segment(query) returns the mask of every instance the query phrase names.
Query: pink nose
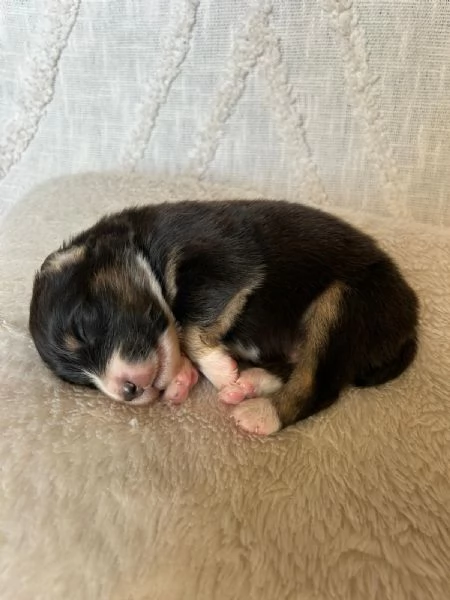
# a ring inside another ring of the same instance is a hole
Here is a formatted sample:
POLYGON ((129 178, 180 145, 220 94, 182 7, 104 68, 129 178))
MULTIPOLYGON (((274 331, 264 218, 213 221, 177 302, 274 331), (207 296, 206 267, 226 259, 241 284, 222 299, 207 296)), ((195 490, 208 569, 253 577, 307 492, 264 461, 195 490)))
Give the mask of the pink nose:
POLYGON ((153 396, 152 389, 158 370, 158 357, 155 355, 139 363, 125 361, 118 353, 113 355, 107 366, 106 372, 102 378, 102 389, 109 395, 116 399, 131 401, 139 399, 139 403, 143 403, 147 399, 153 396))
POLYGON ((139 387, 134 383, 130 381, 125 381, 122 387, 122 394, 125 401, 129 402, 142 395, 144 388, 139 387))
POLYGON ((126 383, 129 382, 133 384, 138 388, 144 389, 145 388, 152 384, 155 376, 155 370, 152 365, 136 365, 130 366, 119 373, 115 378, 118 384, 122 386, 126 383))
POLYGON ((120 372, 120 375, 116 376, 117 387, 124 400, 131 401, 140 396, 141 396, 145 388, 151 386, 155 377, 155 369, 153 364, 143 363, 142 364, 124 365, 120 372))

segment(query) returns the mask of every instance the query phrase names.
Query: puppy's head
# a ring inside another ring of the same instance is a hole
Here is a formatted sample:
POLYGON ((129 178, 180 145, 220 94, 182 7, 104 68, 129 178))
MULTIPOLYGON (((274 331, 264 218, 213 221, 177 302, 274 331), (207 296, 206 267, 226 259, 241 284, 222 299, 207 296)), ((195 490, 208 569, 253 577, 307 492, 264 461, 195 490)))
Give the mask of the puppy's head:
POLYGON ((147 261, 135 248, 116 239, 109 240, 100 236, 93 243, 76 241, 47 257, 35 279, 30 310, 30 331, 38 351, 45 362, 62 379, 77 384, 95 386, 115 400, 145 404, 157 398, 161 390, 165 389, 177 372, 180 362, 179 343, 172 315, 162 295, 160 286, 147 261))

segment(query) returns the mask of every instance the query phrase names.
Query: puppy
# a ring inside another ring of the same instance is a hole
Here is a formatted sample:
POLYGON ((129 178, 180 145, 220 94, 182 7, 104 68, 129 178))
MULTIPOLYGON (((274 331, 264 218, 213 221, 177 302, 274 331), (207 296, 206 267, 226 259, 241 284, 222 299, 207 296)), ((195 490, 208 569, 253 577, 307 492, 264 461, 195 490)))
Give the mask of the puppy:
POLYGON ((369 237, 341 220, 315 209, 282 201, 182 202, 134 208, 104 218, 47 257, 35 279, 30 310, 30 331, 41 357, 59 377, 76 384, 95 386, 115 400, 144 405, 161 396, 171 402, 183 402, 197 379, 197 369, 216 387, 223 402, 234 404, 232 415, 242 430, 263 435, 271 434, 332 404, 347 385, 368 386, 382 384, 400 375, 414 359, 417 343, 418 300, 392 260, 369 237))

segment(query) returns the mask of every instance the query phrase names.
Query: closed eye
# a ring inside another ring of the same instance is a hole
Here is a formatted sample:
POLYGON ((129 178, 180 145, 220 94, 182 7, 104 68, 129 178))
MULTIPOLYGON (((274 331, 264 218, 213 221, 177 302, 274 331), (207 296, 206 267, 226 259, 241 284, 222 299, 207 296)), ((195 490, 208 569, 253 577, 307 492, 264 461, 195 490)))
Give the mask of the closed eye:
POLYGON ((72 320, 70 328, 70 332, 80 345, 87 346, 93 346, 100 341, 104 339, 107 333, 107 325, 103 319, 102 319, 99 311, 95 312, 91 310, 90 312, 85 311, 80 315, 76 315, 72 320))
POLYGON ((84 303, 79 305, 72 315, 70 326, 71 332, 76 340, 81 344, 85 346, 94 345, 99 336, 101 325, 100 312, 93 303, 84 303))
POLYGON ((71 331, 72 332, 67 335, 72 337, 74 341, 78 343, 78 346, 83 345, 87 343, 87 338, 83 327, 82 324, 81 324, 77 322, 73 322, 71 326, 71 331))

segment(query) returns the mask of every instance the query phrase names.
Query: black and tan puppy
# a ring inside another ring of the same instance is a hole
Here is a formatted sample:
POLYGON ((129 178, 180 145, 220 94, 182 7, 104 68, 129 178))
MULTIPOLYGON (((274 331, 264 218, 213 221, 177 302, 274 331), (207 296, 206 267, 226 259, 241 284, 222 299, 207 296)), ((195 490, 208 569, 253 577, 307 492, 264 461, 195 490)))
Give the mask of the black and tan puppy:
POLYGON ((35 280, 30 315, 30 329, 40 355, 59 377, 74 383, 96 386, 115 400, 144 404, 160 396, 175 402, 183 401, 197 380, 196 366, 219 391, 220 399, 234 405, 232 415, 243 430, 268 435, 333 403, 344 387, 378 385, 399 375, 415 356, 418 307, 416 296, 390 258, 368 236, 330 215, 301 205, 278 201, 185 202, 130 209, 103 219, 46 259, 35 280), (248 367, 239 371, 238 364, 244 360, 248 367))

